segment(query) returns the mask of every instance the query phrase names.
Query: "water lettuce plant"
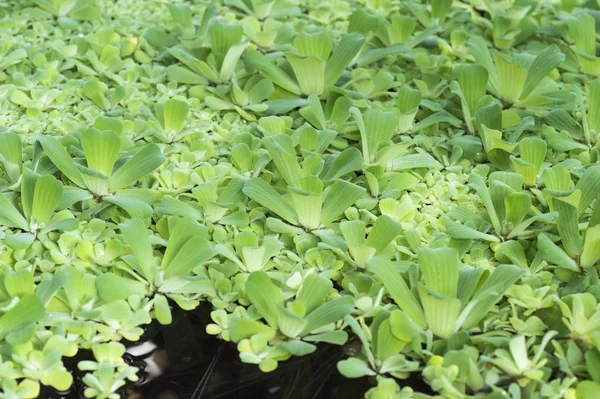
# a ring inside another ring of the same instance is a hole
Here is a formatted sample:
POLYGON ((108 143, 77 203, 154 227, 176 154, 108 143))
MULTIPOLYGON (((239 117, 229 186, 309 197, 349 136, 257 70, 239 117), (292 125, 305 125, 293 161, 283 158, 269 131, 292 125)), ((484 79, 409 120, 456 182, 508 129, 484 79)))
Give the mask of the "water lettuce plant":
POLYGON ((0 3, 0 340, 0 399, 49 397, 68 390, 79 397, 118 399, 146 381, 125 349, 155 331, 166 332, 182 313, 206 308, 205 332, 237 348, 240 360, 268 374, 292 357, 307 357, 326 348, 338 348, 333 372, 371 385, 355 397, 395 399, 595 399, 600 397, 600 202, 600 69, 597 34, 600 6, 595 1, 363 0, 284 0, 166 1, 17 0, 0 3))

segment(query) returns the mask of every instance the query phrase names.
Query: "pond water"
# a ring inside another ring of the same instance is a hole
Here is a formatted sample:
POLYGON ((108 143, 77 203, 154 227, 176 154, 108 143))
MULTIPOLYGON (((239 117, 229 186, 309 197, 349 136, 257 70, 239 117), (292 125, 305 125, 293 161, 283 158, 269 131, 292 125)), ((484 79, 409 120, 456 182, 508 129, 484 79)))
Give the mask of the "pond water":
MULTIPOLYGON (((367 378, 352 380, 342 377, 336 369, 336 363, 345 356, 340 346, 323 345, 313 354, 303 357, 293 357, 279 365, 272 373, 262 373, 256 365, 241 363, 235 344, 223 341, 205 333, 205 325, 210 322, 210 306, 202 307, 187 313, 174 308, 173 323, 167 326, 150 325, 144 337, 149 340, 149 349, 155 348, 152 352, 139 356, 128 356, 125 360, 145 369, 141 374, 143 381, 121 393, 123 398, 140 399, 235 399, 241 397, 248 399, 311 399, 362 398, 367 390, 373 385, 367 378), (151 361, 143 360, 150 357, 151 361)), ((45 399, 77 399, 82 397, 81 392, 83 386, 78 386, 69 392, 59 393, 48 389, 39 397, 45 399)), ((78 361, 92 357, 86 352, 82 352, 66 366, 73 367, 78 361)))

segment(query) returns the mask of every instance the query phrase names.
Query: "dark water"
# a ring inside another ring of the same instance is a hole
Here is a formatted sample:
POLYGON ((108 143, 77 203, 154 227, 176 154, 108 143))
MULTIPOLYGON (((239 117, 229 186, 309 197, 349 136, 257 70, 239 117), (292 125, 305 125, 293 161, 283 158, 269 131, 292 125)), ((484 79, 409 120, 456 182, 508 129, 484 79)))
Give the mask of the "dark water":
MULTIPOLYGON (((166 326, 151 325, 143 338, 154 342, 159 347, 153 355, 166 367, 163 374, 144 383, 131 386, 121 392, 122 397, 152 399, 236 399, 242 397, 246 399, 344 399, 362 398, 373 383, 366 378, 351 380, 342 377, 336 369, 336 362, 344 357, 341 346, 323 345, 313 354, 303 357, 293 357, 279 365, 272 373, 262 373, 256 365, 245 364, 240 361, 235 344, 222 341, 205 333, 205 325, 210 322, 210 308, 206 306, 191 312, 185 312, 174 309, 173 324, 166 326)), ((82 397, 82 383, 77 384, 70 392, 60 393, 47 388, 41 395, 41 399, 77 399, 82 397)), ((75 369, 77 361, 93 358, 89 352, 82 352, 65 364, 70 369, 75 369)), ((125 360, 142 368, 146 365, 141 357, 128 356, 125 360)), ((82 376, 75 374, 76 381, 82 376)), ((146 377, 142 371, 142 380, 146 377)))
POLYGON ((323 346, 312 355, 298 358, 293 358, 281 363, 275 371, 266 374, 261 372, 256 365, 245 364, 241 362, 235 344, 221 341, 205 333, 205 326, 209 321, 209 309, 202 308, 194 312, 180 312, 174 319, 173 324, 162 328, 154 341, 161 347, 165 349, 168 356, 169 366, 164 374, 139 387, 136 392, 143 398, 172 399, 176 398, 187 399, 213 398, 218 399, 249 398, 280 399, 362 398, 371 385, 367 379, 349 380, 342 377, 336 369, 336 363, 343 355, 341 348, 333 345, 323 346))

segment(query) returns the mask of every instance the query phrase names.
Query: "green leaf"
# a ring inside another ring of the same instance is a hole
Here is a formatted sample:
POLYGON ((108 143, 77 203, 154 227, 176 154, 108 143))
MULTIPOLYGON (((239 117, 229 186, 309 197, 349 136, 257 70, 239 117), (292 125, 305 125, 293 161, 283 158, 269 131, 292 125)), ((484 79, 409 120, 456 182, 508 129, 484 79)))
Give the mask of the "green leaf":
POLYGON ((316 351, 317 347, 316 345, 310 344, 302 341, 296 340, 291 341, 285 341, 280 343, 279 346, 289 353, 295 356, 305 356, 312 353, 316 351))
POLYGON ((44 279, 36 286, 35 293, 46 307, 50 301, 59 290, 64 286, 68 279, 68 275, 62 270, 54 273, 54 275, 49 279, 44 279))
POLYGON ((581 215, 586 211, 593 201, 600 196, 600 165, 595 165, 586 169, 574 188, 581 190, 581 196, 578 207, 578 214, 581 215))
POLYGON ((96 308, 100 313, 100 318, 105 321, 109 321, 127 322, 131 320, 132 316, 132 311, 130 306, 128 302, 124 300, 117 300, 105 304, 96 308))
POLYGON ((71 181, 80 187, 85 187, 84 182, 76 165, 62 145, 53 137, 49 136, 40 136, 38 140, 41 144, 45 153, 55 166, 71 181))
POLYGON ((147 144, 137 152, 130 158, 111 176, 109 184, 111 190, 115 191, 126 187, 133 183, 142 177, 152 172, 165 161, 165 160, 158 146, 151 144, 147 144))
POLYGON ((511 265, 498 265, 487 279, 479 288, 471 301, 463 310, 459 319, 462 321, 463 328, 468 329, 473 328, 479 321, 485 317, 493 306, 501 299, 504 294, 525 272, 517 266, 511 265))
POLYGON ((333 283, 328 279, 318 274, 309 274, 304 280, 301 288, 297 296, 297 300, 301 302, 304 306, 306 313, 310 313, 324 302, 330 290, 333 287, 333 283))
POLYGON ((274 338, 276 334, 275 330, 264 324, 262 322, 236 317, 231 322, 229 326, 230 336, 231 340, 236 343, 244 339, 246 339, 254 335, 261 334, 265 336, 269 340, 274 338))
POLYGON ((193 72, 186 68, 176 65, 169 65, 166 70, 168 79, 177 81, 179 83, 197 85, 208 85, 208 80, 200 74, 193 72))
POLYGON ((20 136, 15 133, 7 131, 0 131, 0 164, 3 164, 10 178, 16 181, 21 168, 22 158, 22 144, 20 136))
POLYGON ((285 134, 275 134, 275 135, 264 137, 263 140, 264 145, 278 170, 288 185, 293 185, 297 179, 304 175, 297 159, 295 147, 291 137, 285 134))
POLYGON ((576 395, 577 399, 593 399, 597 398, 600 394, 600 384, 592 381, 584 381, 579 382, 576 388, 576 395))
POLYGON ((543 78, 561 63, 565 60, 565 55, 561 53, 559 47, 553 44, 548 46, 538 54, 533 62, 529 67, 527 73, 527 77, 525 81, 519 98, 522 99, 530 95, 532 91, 536 88, 543 78))
POLYGON ((291 205, 267 183, 263 180, 259 178, 250 178, 245 184, 242 191, 250 198, 290 223, 296 225, 298 224, 297 216, 291 205))
POLYGON ((457 249, 441 247, 443 248, 422 248, 419 253, 419 262, 424 284, 429 288, 442 295, 450 297, 456 297, 459 278, 460 263, 457 249))
POLYGON ((334 49, 331 56, 327 62, 324 81, 326 87, 333 86, 362 48, 365 42, 365 36, 355 32, 344 35, 334 49))
POLYGON ((115 192, 115 194, 111 196, 107 196, 103 197, 103 201, 113 204, 125 210, 130 217, 144 218, 152 215, 153 209, 151 205, 154 201, 155 192, 149 189, 130 189, 126 190, 122 190, 115 192))
POLYGON ((376 374, 369 366, 367 363, 357 358, 352 357, 345 360, 339 361, 337 364, 338 371, 346 378, 360 378, 366 376, 375 376, 376 374))
POLYGON ((391 112, 385 112, 375 108, 371 108, 363 115, 358 108, 354 107, 349 109, 353 115, 357 123, 360 132, 363 157, 366 162, 370 163, 374 162, 376 153, 379 148, 389 143, 398 123, 398 120, 395 114, 391 112))
POLYGON ((501 232, 501 226, 499 218, 497 214, 488 189, 482 177, 473 173, 469 178, 468 182, 471 187, 476 191, 481 201, 485 207, 488 212, 492 225, 497 232, 501 232))
POLYGON ((592 227, 588 227, 586 232, 582 250, 580 262, 581 266, 585 268, 593 266, 600 258, 600 225, 596 225, 592 227))
MULTIPOLYGON (((165 278, 169 278, 177 276, 189 275, 193 269, 201 264, 213 255, 213 251, 208 241, 201 237, 196 236, 189 239, 178 250, 171 261, 166 261, 167 257, 166 252, 163 261, 163 267, 165 271, 165 278)), ((169 251, 169 246, 167 246, 167 251, 169 251)))
MULTIPOLYGON (((504 56, 499 53, 495 53, 493 57, 497 72, 497 80, 494 86, 494 82, 490 77, 490 81, 495 88, 496 93, 504 100, 509 103, 515 103, 520 99, 525 98, 524 91, 525 82, 530 78, 530 86, 534 77, 527 72, 515 59, 507 60, 504 56)), ((535 84, 536 85, 545 76, 541 76, 535 84)))
MULTIPOLYGON (((186 245, 189 240, 197 238, 207 239, 206 228, 195 221, 180 217, 170 217, 167 219, 169 235, 169 238, 166 251, 165 251, 161 265, 164 267, 170 267, 171 264, 178 264, 175 260, 180 254, 180 252, 184 252, 182 248, 186 245)), ((205 251, 204 245, 200 245, 198 249, 200 253, 205 251)))
POLYGON ((149 237, 144 223, 141 219, 133 218, 119 225, 123 237, 131 249, 138 262, 139 270, 138 270, 148 281, 153 282, 154 280, 154 273, 152 272, 154 264, 153 252, 149 237))
POLYGON ((580 270, 576 262, 563 251, 562 249, 552 242, 548 236, 543 233, 538 234, 538 249, 543 259, 551 264, 554 264, 560 267, 577 272, 580 270))
POLYGON ((547 146, 545 141, 537 137, 526 137, 519 142, 520 160, 512 157, 513 165, 519 174, 523 175, 525 185, 534 185, 536 182, 538 173, 540 171, 547 152, 547 146))
POLYGON ((45 307, 38 296, 32 294, 21 297, 15 306, 0 316, 0 337, 4 337, 8 334, 23 328, 29 324, 34 323, 43 319, 46 313, 45 307))
POLYGON ((235 69, 239 60, 246 49, 249 42, 245 41, 244 42, 238 43, 230 47, 226 54, 224 59, 222 65, 219 75, 220 80, 224 82, 231 80, 235 72, 235 69))
POLYGON ((89 191, 70 186, 65 186, 67 187, 63 187, 63 195, 57 209, 64 209, 69 208, 75 204, 82 201, 86 201, 94 197, 89 191))
POLYGON ((348 334, 344 331, 330 331, 325 333, 309 335, 303 338, 304 341, 317 342, 322 342, 329 343, 335 345, 343 345, 347 342, 348 338, 348 334))
POLYGON ((326 226, 333 222, 361 197, 366 191, 365 189, 344 180, 336 180, 333 184, 328 187, 321 215, 321 223, 326 226))
POLYGON ((363 163, 362 153, 356 148, 350 147, 341 152, 335 159, 331 165, 322 176, 323 181, 335 180, 352 172, 359 170, 363 163))
POLYGON ((402 226, 399 222, 395 221, 388 216, 382 215, 377 218, 372 227, 365 243, 368 246, 375 248, 376 252, 374 253, 377 255, 381 253, 398 235, 402 230, 402 226))
POLYGON ((196 209, 184 202, 180 200, 167 195, 166 195, 161 199, 160 208, 161 212, 168 215, 172 215, 185 217, 189 218, 193 220, 202 220, 202 213, 196 209))
MULTIPOLYGON (((394 335, 390 326, 391 323, 388 316, 386 319, 379 323, 377 323, 377 319, 372 323, 373 337, 373 345, 377 359, 383 361, 399 353, 406 344, 406 343, 398 338, 394 335), (376 329, 373 328, 377 325, 376 329)), ((379 315, 387 316, 382 311, 379 315)))
POLYGON ((449 338, 458 329, 458 319, 461 309, 461 303, 459 299, 434 294, 423 286, 419 286, 418 289, 428 327, 435 335, 444 338, 449 338))
POLYGON ((185 120, 189 112, 189 105, 185 102, 174 99, 170 99, 164 103, 161 107, 156 106, 157 115, 166 133, 178 133, 182 131, 185 126, 185 120))
POLYGON ((47 224, 61 201, 63 194, 63 184, 50 175, 46 175, 39 178, 36 183, 32 203, 31 217, 34 218, 37 223, 47 224))
POLYGON ((509 227, 510 226, 515 226, 522 222, 525 217, 529 212, 532 205, 532 201, 530 196, 525 193, 519 192, 515 192, 508 195, 504 198, 505 210, 505 222, 510 223, 509 227))
POLYGON ((88 167, 103 174, 108 177, 112 174, 113 168, 120 150, 121 144, 121 140, 119 134, 111 130, 101 131, 91 128, 82 133, 81 142, 82 148, 85 154, 88 167))
POLYGON ((581 53, 592 56, 596 56, 595 25, 595 20, 592 15, 585 13, 581 13, 576 16, 568 20, 567 23, 569 34, 574 41, 576 50, 581 53))
MULTIPOLYGON (((600 133, 600 79, 595 79, 587 84, 588 103, 587 116, 587 124, 592 133, 596 134, 600 133)), ((595 49, 595 43, 594 46, 595 49)))
MULTIPOLYGON (((472 125, 471 118, 475 116, 475 114, 479 107, 479 101, 486 94, 488 79, 488 72, 483 66, 476 64, 472 65, 462 65, 457 68, 457 74, 458 82, 462 95, 462 100, 463 113, 468 124, 472 125)), ((475 130, 471 126, 471 131, 475 130)))
POLYGON ((27 270, 19 270, 21 271, 11 272, 4 276, 4 284, 6 288, 7 293, 12 297, 17 297, 24 296, 29 294, 33 294, 35 287, 34 278, 31 272, 27 270))
POLYGON ((321 221, 321 211, 322 201, 323 183, 315 176, 306 176, 297 180, 295 187, 289 187, 290 193, 298 219, 299 223, 306 228, 311 230, 319 228, 321 221))
POLYGON ((472 240, 481 239, 487 241, 495 242, 499 242, 500 240, 497 236, 489 234, 484 233, 477 230, 468 226, 451 220, 446 218, 444 224, 446 231, 452 238, 466 240, 472 240))
POLYGON ((286 57, 292 68, 301 89, 302 94, 310 95, 311 94, 319 95, 323 94, 325 87, 325 69, 326 65, 325 61, 314 56, 300 56, 293 53, 287 53, 286 57))
POLYGON ((582 245, 581 238, 578 227, 578 220, 577 207, 567 202, 560 198, 554 197, 553 202, 555 209, 559 214, 559 217, 557 221, 557 229, 562 241, 564 247, 567 253, 572 257, 578 257, 580 253, 582 245))
POLYGON ((396 101, 396 107, 400 114, 399 118, 398 129, 398 133, 404 133, 408 131, 412 128, 414 120, 419 108, 422 98, 422 93, 418 90, 406 86, 402 86, 398 91, 398 95, 396 101))
POLYGON ((367 265, 367 270, 375 274, 381 281, 390 295, 396 303, 419 327, 424 328, 426 324, 425 320, 425 316, 422 309, 401 275, 391 262, 386 257, 380 256, 371 260, 367 265))
POLYGON ((392 160, 385 165, 386 169, 392 171, 396 172, 421 168, 438 169, 443 166, 428 153, 420 153, 418 154, 411 154, 393 158, 392 160))
POLYGON ((247 64, 261 73, 261 75, 270 80, 278 86, 294 94, 299 95, 301 94, 301 89, 295 81, 281 69, 273 64, 271 60, 257 51, 246 51, 244 59, 247 64))
POLYGON ((11 227, 19 228, 26 231, 29 231, 29 226, 26 220, 17 209, 4 194, 0 193, 0 224, 11 227))
POLYGON ((279 307, 283 302, 281 292, 273 283, 270 278, 265 272, 259 271, 250 274, 245 284, 246 294, 250 302, 254 305, 258 312, 274 330, 278 328, 278 321, 279 307))
POLYGON ((142 297, 146 295, 147 287, 144 283, 134 279, 119 276, 113 273, 105 273, 98 276, 95 281, 96 287, 100 298, 105 301, 112 302, 112 301, 128 299, 132 295, 138 295, 142 297))
POLYGON ((282 306, 278 307, 277 319, 278 329, 286 336, 290 338, 297 338, 301 333, 307 324, 306 320, 289 310, 282 306))
POLYGON ((307 323, 302 331, 301 335, 305 335, 323 326, 339 321, 354 310, 354 299, 349 296, 344 296, 342 297, 331 300, 320 306, 305 317, 307 323))
POLYGON ((459 278, 457 292, 457 296, 460 300, 462 304, 466 304, 476 290, 485 272, 482 268, 477 268, 468 266, 464 266, 460 269, 459 278))
POLYGON ((154 295, 154 307, 155 315, 157 320, 160 324, 165 325, 171 324, 172 320, 172 316, 169 304, 165 296, 158 294, 154 295))

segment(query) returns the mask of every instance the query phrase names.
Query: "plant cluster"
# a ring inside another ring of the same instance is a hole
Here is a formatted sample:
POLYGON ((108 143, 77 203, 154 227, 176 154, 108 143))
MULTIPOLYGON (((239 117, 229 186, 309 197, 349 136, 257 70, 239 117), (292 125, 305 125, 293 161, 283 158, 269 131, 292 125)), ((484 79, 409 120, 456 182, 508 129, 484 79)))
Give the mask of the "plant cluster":
POLYGON ((137 380, 136 368, 124 361, 124 340, 136 342, 152 320, 169 325, 174 307, 190 310, 203 305, 213 308, 208 333, 237 345, 241 360, 269 373, 289 357, 310 355, 323 343, 355 348, 336 367, 347 378, 371 377, 374 385, 364 396, 369 399, 449 398, 590 399, 600 398, 600 162, 600 72, 596 28, 600 20, 600 4, 592 0, 226 0, 222 1, 114 0, 12 0, 0 6, 0 399, 37 398, 41 384, 65 392, 74 382, 64 360, 89 349, 94 358, 77 363, 87 398, 120 398, 125 386, 137 380), (417 375, 431 390, 421 393, 405 381, 417 375))

